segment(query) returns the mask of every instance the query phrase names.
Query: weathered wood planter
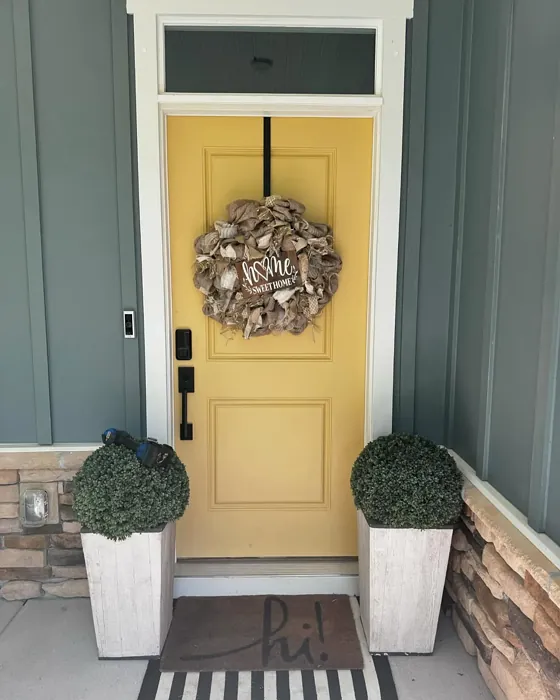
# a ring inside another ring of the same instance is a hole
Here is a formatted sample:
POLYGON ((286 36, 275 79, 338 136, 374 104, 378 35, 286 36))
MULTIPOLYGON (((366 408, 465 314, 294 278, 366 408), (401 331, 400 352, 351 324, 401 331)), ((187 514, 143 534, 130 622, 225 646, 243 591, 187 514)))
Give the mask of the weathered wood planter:
POLYGON ((362 620, 370 652, 429 654, 433 650, 453 532, 452 528, 423 530, 386 528, 382 527, 370 528, 363 514, 359 510, 358 519, 360 607, 362 620))
POLYGON ((82 533, 82 541, 86 564, 99 658, 155 657, 160 655, 170 626, 172 614, 175 546, 175 523, 168 523, 161 531, 137 533, 125 540, 115 542, 99 534, 82 533))

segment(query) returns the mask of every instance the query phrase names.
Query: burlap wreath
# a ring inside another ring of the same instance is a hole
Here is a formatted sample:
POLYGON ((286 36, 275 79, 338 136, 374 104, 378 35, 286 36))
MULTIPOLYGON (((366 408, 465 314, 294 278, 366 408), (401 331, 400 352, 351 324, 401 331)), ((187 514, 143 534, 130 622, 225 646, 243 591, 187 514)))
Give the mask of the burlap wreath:
POLYGON ((332 230, 328 225, 312 223, 304 219, 305 206, 299 202, 277 196, 270 196, 260 201, 250 200, 237 200, 227 206, 228 221, 216 221, 211 231, 198 237, 195 242, 196 258, 194 284, 205 296, 203 313, 219 322, 227 329, 234 331, 240 330, 246 338, 287 331, 293 334, 300 334, 316 319, 338 288, 338 274, 342 267, 341 257, 334 251, 332 230), (260 260, 271 254, 279 255, 295 251, 300 270, 293 287, 267 292, 248 298, 243 295, 235 262, 260 260))

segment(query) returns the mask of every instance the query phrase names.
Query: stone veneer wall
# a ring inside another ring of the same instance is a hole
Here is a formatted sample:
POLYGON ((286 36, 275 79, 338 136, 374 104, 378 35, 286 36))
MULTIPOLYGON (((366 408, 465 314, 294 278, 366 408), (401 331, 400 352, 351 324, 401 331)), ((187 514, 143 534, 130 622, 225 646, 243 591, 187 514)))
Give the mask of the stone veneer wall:
POLYGON ((39 452, 17 453, 0 453, 0 598, 8 600, 22 600, 41 597, 85 597, 89 595, 80 534, 81 525, 75 520, 73 509, 72 480, 89 452, 39 452), (36 528, 22 528, 19 516, 20 489, 31 483, 44 484, 55 492, 58 503, 58 523, 36 528))
POLYGON ((498 700, 551 700, 560 698, 560 571, 526 538, 474 487, 468 486, 465 492, 465 508, 460 529, 454 534, 446 587, 453 601, 452 617, 457 632, 467 651, 477 657, 479 669, 488 687, 498 700))

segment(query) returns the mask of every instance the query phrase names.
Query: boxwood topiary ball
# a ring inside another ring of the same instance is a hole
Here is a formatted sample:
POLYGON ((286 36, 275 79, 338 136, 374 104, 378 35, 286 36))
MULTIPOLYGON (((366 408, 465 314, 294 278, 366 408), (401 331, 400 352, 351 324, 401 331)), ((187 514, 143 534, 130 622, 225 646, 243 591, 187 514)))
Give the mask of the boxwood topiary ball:
POLYGON ((122 540, 136 532, 144 532, 156 529, 182 516, 189 501, 189 482, 185 467, 176 455, 166 467, 149 467, 142 464, 131 450, 121 445, 114 444, 102 447, 87 458, 74 480, 74 508, 77 518, 88 531, 101 534, 112 540, 122 540))
POLYGON ((425 529, 449 526, 456 522, 462 509, 462 492, 463 478, 453 459, 447 450, 426 439, 416 435, 394 434, 377 438, 366 446, 354 464, 351 476, 351 487, 356 507, 362 511, 370 526, 425 529))

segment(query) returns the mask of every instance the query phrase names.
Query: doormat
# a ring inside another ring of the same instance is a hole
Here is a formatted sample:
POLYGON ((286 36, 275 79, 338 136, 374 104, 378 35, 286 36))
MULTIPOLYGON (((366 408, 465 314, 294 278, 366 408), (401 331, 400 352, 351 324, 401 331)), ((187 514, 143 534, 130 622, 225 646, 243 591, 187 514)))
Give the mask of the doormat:
POLYGON ((353 669, 363 669, 363 659, 350 601, 347 596, 306 596, 183 597, 176 601, 171 628, 162 654, 160 666, 161 671, 195 672, 214 671, 251 671, 353 669))

